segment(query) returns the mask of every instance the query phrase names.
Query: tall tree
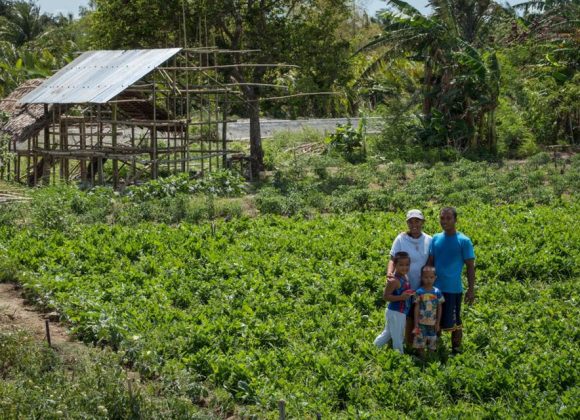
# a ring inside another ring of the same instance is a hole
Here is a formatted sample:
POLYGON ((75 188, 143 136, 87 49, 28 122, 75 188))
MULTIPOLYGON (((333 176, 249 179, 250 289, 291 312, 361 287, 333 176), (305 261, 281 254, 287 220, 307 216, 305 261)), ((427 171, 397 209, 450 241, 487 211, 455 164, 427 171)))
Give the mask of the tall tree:
POLYGON ((71 59, 74 52, 78 50, 76 42, 77 35, 74 29, 76 25, 72 17, 59 16, 55 17, 40 12, 39 8, 35 3, 28 1, 0 1, 0 96, 6 95, 24 80, 36 77, 47 77, 55 70, 61 67, 71 59))
MULTIPOLYGON (((194 10, 210 22, 215 31, 216 42, 219 47, 237 50, 257 50, 253 54, 244 56, 238 55, 231 56, 233 66, 229 72, 231 78, 242 85, 242 93, 247 105, 247 113, 250 120, 250 153, 252 161, 252 171, 255 176, 263 169, 263 153, 260 128, 260 101, 265 91, 261 84, 275 76, 277 72, 266 66, 244 67, 242 62, 249 57, 259 64, 296 62, 307 63, 306 57, 311 57, 324 48, 330 49, 334 40, 331 25, 349 16, 348 1, 342 0, 314 0, 308 1, 286 0, 225 0, 227 1, 205 3, 195 2, 194 10), (309 33, 315 27, 327 28, 326 36, 318 32, 309 33)), ((312 71, 315 66, 322 76, 336 80, 336 76, 325 72, 325 62, 319 62, 314 66, 310 60, 307 71, 312 71)), ((337 51, 337 55, 345 55, 344 43, 337 51)), ((335 47, 341 43, 334 43, 335 47)))
POLYGON ((391 7, 380 16, 384 34, 368 44, 362 50, 383 47, 384 52, 379 61, 395 56, 403 56, 411 60, 422 62, 424 66, 422 97, 422 110, 426 143, 433 145, 452 145, 463 150, 469 147, 482 145, 482 139, 486 140, 487 146, 494 148, 495 139, 493 111, 497 105, 499 90, 499 67, 494 51, 490 48, 493 44, 491 29, 496 19, 503 14, 501 7, 492 0, 432 0, 428 3, 433 7, 433 15, 425 16, 409 4, 400 0, 392 0, 387 4, 391 7))
POLYGON ((577 144, 580 134, 580 105, 578 101, 580 58, 580 19, 580 2, 576 0, 537 0, 516 5, 518 24, 513 26, 509 39, 507 54, 517 54, 518 59, 515 64, 519 66, 520 94, 515 96, 526 114, 529 114, 527 118, 540 144, 551 144, 561 142, 577 144))
POLYGON ((335 28, 339 23, 348 19, 350 12, 350 0, 222 0, 218 1, 188 0, 92 0, 96 11, 91 15, 95 46, 113 48, 127 48, 161 46, 184 46, 184 40, 182 36, 184 19, 189 40, 187 45, 215 45, 221 48, 236 50, 255 50, 251 54, 231 56, 226 76, 239 84, 246 114, 250 121, 250 151, 253 175, 257 175, 263 167, 263 153, 260 128, 261 101, 266 93, 264 84, 279 77, 282 70, 266 66, 244 67, 246 60, 258 64, 291 64, 295 61, 302 65, 320 87, 327 87, 342 76, 337 66, 347 61, 349 44, 338 38, 335 28), (330 65, 334 59, 338 65, 330 65))
POLYGON ((90 22, 91 32, 90 37, 95 48, 121 49, 154 48, 180 46, 180 37, 182 20, 181 16, 183 0, 91 0, 92 12, 88 13, 87 17, 90 22))
POLYGON ((13 3, 8 3, 7 11, 5 16, 0 18, 2 25, 0 32, 0 38, 13 44, 18 47, 37 38, 47 30, 48 26, 54 23, 50 16, 40 12, 39 6, 30 1, 17 1, 13 3))

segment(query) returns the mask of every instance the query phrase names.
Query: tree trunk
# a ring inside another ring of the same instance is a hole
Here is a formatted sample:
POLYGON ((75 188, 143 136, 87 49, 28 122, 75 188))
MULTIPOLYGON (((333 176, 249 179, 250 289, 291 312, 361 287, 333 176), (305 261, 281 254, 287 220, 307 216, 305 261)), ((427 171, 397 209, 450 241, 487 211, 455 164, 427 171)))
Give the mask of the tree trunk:
POLYGON ((264 155, 262 147, 260 123, 260 108, 258 98, 254 96, 248 102, 248 111, 250 122, 250 148, 251 170, 251 177, 256 180, 259 176, 260 171, 262 171, 264 167, 263 159, 264 155))
POLYGON ((495 114, 495 110, 491 110, 488 115, 489 121, 489 125, 490 129, 488 143, 489 141, 489 148, 490 152, 495 153, 497 152, 497 136, 496 127, 495 114))
POLYGON ((431 57, 427 57, 425 64, 424 70, 423 95, 423 103, 422 112, 424 117, 427 122, 430 120, 431 109, 432 103, 431 104, 432 81, 432 70, 431 57))

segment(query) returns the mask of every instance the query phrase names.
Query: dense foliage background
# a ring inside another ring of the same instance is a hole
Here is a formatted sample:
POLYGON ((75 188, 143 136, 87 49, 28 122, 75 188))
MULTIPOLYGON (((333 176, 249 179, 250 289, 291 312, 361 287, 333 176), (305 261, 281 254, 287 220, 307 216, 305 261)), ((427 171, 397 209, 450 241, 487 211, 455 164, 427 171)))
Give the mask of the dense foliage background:
MULTIPOLYGON (((258 111, 262 115, 287 118, 369 114, 382 116, 386 124, 381 139, 385 151, 397 146, 402 157, 411 156, 416 148, 450 146, 462 152, 518 157, 535 154, 541 146, 556 144, 577 144, 580 124, 578 67, 579 63, 578 26, 579 4, 573 0, 536 1, 512 7, 489 0, 447 1, 430 0, 431 15, 425 16, 401 0, 387 2, 385 10, 371 18, 346 0, 239 2, 94 0, 79 18, 44 15, 32 1, 0 0, 0 97, 6 95, 25 79, 49 75, 72 59, 76 51, 99 48, 108 49, 208 45, 230 48, 260 49, 250 59, 256 62, 285 62, 298 65, 299 69, 266 71, 262 69, 230 74, 238 81, 271 82, 287 85, 289 94, 304 92, 331 92, 335 94, 262 102, 258 111)), ((276 93, 264 87, 249 87, 242 92, 249 101, 276 93)), ((237 115, 250 116, 255 111, 241 104, 231 110, 237 115)))

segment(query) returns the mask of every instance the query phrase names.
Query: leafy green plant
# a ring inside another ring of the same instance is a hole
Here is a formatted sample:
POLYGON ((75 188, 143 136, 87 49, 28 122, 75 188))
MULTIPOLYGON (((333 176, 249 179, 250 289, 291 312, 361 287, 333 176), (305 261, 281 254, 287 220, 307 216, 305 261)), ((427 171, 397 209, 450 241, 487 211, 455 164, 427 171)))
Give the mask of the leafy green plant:
POLYGON ((354 128, 350 122, 338 125, 334 133, 331 133, 325 140, 328 146, 329 153, 336 152, 343 156, 348 161, 352 163, 364 161, 366 157, 366 149, 365 145, 366 135, 366 120, 362 117, 357 128, 354 128))
MULTIPOLYGON (((574 336, 580 314, 574 303, 577 299, 579 233, 572 228, 579 209, 576 199, 539 206, 531 201, 501 206, 477 202, 459 207, 459 229, 474 240, 478 267, 477 304, 464 310, 465 353, 448 359, 446 338, 435 361, 425 366, 389 350, 377 350, 371 340, 384 323, 384 306, 380 298, 389 246, 405 225, 403 213, 359 212, 301 218, 269 216, 174 225, 143 223, 130 226, 95 224, 70 232, 41 228, 0 228, 0 240, 7 262, 17 269, 28 298, 58 311, 80 339, 116 348, 124 362, 147 378, 183 378, 184 370, 220 392, 224 401, 236 401, 249 416, 274 417, 278 399, 285 398, 290 414, 303 418, 319 412, 328 417, 349 417, 358 411, 371 417, 391 414, 453 416, 492 412, 506 417, 532 414, 574 416, 578 377, 568 368, 579 356, 574 336)), ((467 176, 480 164, 464 161, 451 169, 443 165, 424 182, 426 192, 438 177, 467 176)), ((377 192, 353 189, 336 195, 345 199, 345 208, 370 204, 377 192)), ((437 207, 423 205, 427 233, 438 232, 437 207)), ((414 199, 402 190, 392 190, 386 206, 410 205, 414 199)), ((305 203, 291 211, 294 191, 279 203, 280 214, 302 213, 305 203)), ((471 179, 460 194, 469 202, 471 179)), ((213 202, 215 215, 219 212, 222 198, 213 202)), ((423 176, 422 168, 413 167, 416 178, 423 176)), ((272 199, 281 200, 274 189, 272 199)))
POLYGON ((143 185, 135 186, 131 186, 127 188, 127 195, 136 200, 144 200, 152 198, 173 197, 179 194, 208 194, 216 196, 233 197, 239 196, 244 192, 245 180, 240 176, 232 172, 226 171, 218 171, 209 174, 203 178, 195 179, 190 179, 188 174, 180 174, 149 181, 143 185))

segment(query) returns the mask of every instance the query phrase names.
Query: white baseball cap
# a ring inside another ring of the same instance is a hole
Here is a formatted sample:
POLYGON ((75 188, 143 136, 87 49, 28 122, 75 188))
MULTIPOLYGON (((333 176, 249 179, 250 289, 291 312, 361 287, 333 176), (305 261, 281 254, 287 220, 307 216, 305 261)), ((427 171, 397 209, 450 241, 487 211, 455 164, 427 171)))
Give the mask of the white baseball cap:
POLYGON ((406 219, 407 221, 412 218, 417 218, 421 220, 425 220, 425 219, 421 211, 417 209, 412 209, 407 212, 406 219))

